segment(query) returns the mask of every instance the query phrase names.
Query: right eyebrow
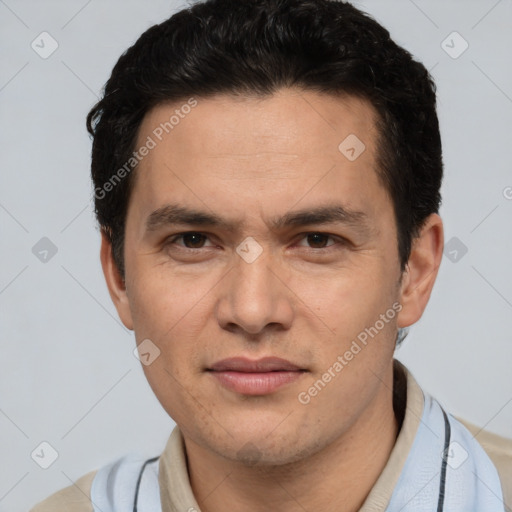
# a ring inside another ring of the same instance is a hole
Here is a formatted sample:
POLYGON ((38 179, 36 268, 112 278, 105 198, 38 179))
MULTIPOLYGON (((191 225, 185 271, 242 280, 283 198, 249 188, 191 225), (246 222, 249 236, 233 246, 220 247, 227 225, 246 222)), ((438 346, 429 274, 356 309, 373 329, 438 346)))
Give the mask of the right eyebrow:
POLYGON ((174 204, 168 204, 153 211, 148 217, 146 221, 146 230, 150 232, 155 231, 169 225, 177 225, 175 224, 219 227, 230 230, 234 229, 238 223, 235 224, 226 220, 215 214, 197 210, 174 204))

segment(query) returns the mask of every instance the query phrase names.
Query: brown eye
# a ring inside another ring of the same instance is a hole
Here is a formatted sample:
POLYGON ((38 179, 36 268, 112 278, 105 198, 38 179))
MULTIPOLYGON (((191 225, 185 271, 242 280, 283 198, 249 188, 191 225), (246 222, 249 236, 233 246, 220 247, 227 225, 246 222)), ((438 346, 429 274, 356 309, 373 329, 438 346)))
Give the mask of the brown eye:
POLYGON ((200 249, 200 248, 212 246, 212 244, 205 246, 205 242, 208 241, 208 236, 204 234, 197 232, 187 232, 175 236, 168 242, 181 248, 194 249, 200 249))
POLYGON ((204 243, 207 238, 206 236, 200 233, 187 233, 182 235, 183 243, 187 248, 201 248, 204 244, 204 243))
POLYGON ((309 245, 313 248, 323 248, 327 246, 327 243, 330 237, 331 236, 321 233, 311 233, 306 236, 309 245))
POLYGON ((337 241, 340 243, 340 240, 336 237, 326 233, 314 232, 304 234, 303 237, 298 245, 304 247, 315 249, 327 249, 331 246, 335 245, 337 241))

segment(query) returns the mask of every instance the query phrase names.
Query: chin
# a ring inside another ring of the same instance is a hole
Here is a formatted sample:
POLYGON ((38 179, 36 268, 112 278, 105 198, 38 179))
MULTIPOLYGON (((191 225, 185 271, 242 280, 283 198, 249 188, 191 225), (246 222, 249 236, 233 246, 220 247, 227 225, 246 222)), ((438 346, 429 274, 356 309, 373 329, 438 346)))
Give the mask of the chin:
POLYGON ((224 458, 234 462, 238 462, 246 466, 257 467, 282 466, 300 461, 321 449, 321 444, 316 439, 309 443, 295 432, 282 431, 279 435, 272 436, 272 428, 267 429, 268 435, 261 435, 262 429, 258 432, 241 432, 237 435, 224 437, 224 442, 214 443, 210 439, 208 443, 211 450, 224 458))
POLYGON ((295 464, 307 458, 316 452, 316 446, 303 446, 295 444, 276 447, 260 446, 249 441, 239 450, 235 454, 234 460, 241 463, 246 466, 265 468, 282 466, 283 468, 291 464, 295 464))

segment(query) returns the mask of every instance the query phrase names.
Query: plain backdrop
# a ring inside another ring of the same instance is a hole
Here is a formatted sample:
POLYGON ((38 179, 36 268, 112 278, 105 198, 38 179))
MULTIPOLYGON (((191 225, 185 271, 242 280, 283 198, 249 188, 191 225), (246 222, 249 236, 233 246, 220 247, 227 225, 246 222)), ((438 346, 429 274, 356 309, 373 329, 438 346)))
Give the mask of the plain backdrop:
MULTIPOLYGON (((118 57, 146 29, 184 5, 171 1, 81 0, 60 1, 0 0, 1 55, 0 78, 0 121, 1 161, 0 216, 2 245, 0 275, 1 341, 0 405, 0 511, 20 512, 85 474, 131 451, 155 456, 162 451, 173 424, 155 398, 132 351, 135 346, 133 335, 120 324, 105 287, 98 256, 100 238, 91 209, 90 141, 85 129, 85 115, 95 102, 118 57), (40 442, 48 442, 59 455, 49 469, 42 469, 30 455, 51 450, 40 442)), ((428 310, 396 354, 410 369, 418 381, 452 413, 499 434, 512 437, 512 269, 512 65, 512 0, 368 0, 354 3, 379 19, 396 40, 426 65, 437 82, 440 121, 444 147, 445 174, 442 213, 445 224, 447 248, 428 310)))

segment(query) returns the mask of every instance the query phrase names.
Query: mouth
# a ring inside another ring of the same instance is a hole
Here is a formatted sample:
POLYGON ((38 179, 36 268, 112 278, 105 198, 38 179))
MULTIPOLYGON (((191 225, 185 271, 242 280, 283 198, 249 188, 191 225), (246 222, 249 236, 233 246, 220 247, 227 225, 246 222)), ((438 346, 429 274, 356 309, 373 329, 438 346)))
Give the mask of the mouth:
POLYGON ((252 360, 240 357, 236 357, 218 361, 209 368, 207 370, 223 387, 240 394, 257 396, 271 394, 287 384, 294 382, 302 377, 302 375, 308 371, 284 359, 273 357, 268 357, 256 360, 252 360))

